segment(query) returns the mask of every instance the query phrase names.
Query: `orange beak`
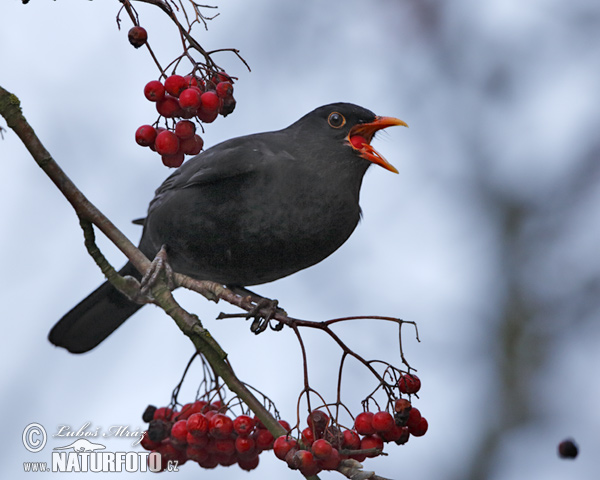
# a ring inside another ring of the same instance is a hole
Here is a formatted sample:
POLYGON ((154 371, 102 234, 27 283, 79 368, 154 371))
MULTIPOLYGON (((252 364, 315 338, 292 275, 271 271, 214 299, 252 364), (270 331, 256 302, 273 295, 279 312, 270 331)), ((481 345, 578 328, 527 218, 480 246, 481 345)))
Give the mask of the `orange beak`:
POLYGON ((408 125, 403 121, 393 117, 385 117, 377 116, 373 122, 358 124, 351 128, 347 138, 349 145, 359 153, 361 157, 394 173, 398 173, 398 170, 392 165, 378 152, 370 145, 370 143, 376 132, 382 129, 393 126, 403 126, 408 127, 408 125))

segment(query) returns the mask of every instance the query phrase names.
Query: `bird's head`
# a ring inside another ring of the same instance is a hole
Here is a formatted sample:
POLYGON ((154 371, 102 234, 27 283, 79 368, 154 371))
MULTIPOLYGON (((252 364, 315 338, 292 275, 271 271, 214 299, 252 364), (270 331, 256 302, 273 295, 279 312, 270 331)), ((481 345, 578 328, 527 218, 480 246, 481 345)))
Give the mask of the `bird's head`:
POLYGON ((345 103, 335 103, 320 107, 303 117, 298 123, 310 123, 311 128, 338 142, 346 148, 351 148, 355 154, 364 159, 397 174, 397 169, 392 165, 378 152, 371 146, 371 142, 377 132, 391 126, 408 126, 404 121, 391 117, 378 116, 369 110, 353 104, 345 103))

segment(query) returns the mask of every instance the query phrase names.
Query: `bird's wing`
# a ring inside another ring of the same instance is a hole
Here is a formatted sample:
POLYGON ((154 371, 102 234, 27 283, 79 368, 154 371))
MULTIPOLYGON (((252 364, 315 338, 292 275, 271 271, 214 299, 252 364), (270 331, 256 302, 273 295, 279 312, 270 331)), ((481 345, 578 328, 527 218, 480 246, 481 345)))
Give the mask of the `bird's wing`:
POLYGON ((265 134, 260 134, 237 138, 218 144, 186 162, 171 175, 163 183, 156 191, 150 207, 155 203, 159 203, 172 192, 189 187, 216 183, 235 176, 246 175, 260 170, 270 164, 285 161, 293 160, 294 156, 286 150, 284 143, 280 142, 276 131, 265 134))

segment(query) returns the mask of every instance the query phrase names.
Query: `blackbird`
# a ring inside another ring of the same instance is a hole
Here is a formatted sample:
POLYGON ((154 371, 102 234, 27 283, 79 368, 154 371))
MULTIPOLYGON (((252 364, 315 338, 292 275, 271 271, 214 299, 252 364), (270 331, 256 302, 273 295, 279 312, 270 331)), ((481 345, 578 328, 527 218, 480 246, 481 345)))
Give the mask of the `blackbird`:
MULTIPOLYGON (((377 116, 367 109, 348 103, 335 103, 315 109, 285 129, 235 138, 216 145, 186 162, 163 182, 150 203, 139 248, 148 258, 153 258, 164 244, 172 270, 200 280, 211 280, 228 286, 245 287, 273 281, 318 263, 340 247, 352 233, 360 219, 359 193, 364 173, 373 162, 392 172, 399 173, 370 144, 376 131, 387 127, 407 124, 395 118, 377 116)), ((49 333, 49 341, 74 353, 82 353, 93 349, 142 306, 126 297, 106 281, 59 320, 49 333)), ((141 276, 128 262, 120 271, 121 275, 141 276)))

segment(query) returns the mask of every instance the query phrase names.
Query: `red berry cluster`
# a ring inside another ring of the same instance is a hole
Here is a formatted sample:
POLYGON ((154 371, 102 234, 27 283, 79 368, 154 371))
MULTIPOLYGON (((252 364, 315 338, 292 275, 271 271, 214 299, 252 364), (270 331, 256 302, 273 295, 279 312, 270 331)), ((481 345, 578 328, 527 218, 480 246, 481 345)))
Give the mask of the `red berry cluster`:
POLYGON ((137 144, 148 147, 160 154, 165 165, 171 167, 178 167, 183 163, 184 155, 196 155, 203 149, 203 140, 196 132, 196 125, 191 119, 196 119, 201 122, 210 123, 214 121, 219 114, 226 116, 234 110, 236 104, 233 94, 233 79, 221 71, 208 79, 203 79, 193 75, 182 76, 173 74, 165 79, 164 84, 157 80, 151 81, 144 87, 144 95, 150 101, 155 103, 158 113, 163 117, 174 120, 174 126, 165 128, 148 125, 143 125, 137 129, 135 136, 137 144))
MULTIPOLYGON (((320 410, 315 410, 310 413, 307 419, 308 426, 301 432, 299 440, 287 435, 280 436, 275 440, 273 448, 276 456, 287 463, 290 468, 299 470, 305 476, 317 475, 321 470, 336 470, 342 460, 350 458, 362 462, 368 457, 376 457, 383 451, 384 443, 393 442, 399 445, 405 444, 411 435, 417 437, 426 434, 428 422, 408 400, 400 398, 395 401, 393 415, 387 411, 363 412, 356 417, 353 429, 341 429, 331 423, 328 415, 320 410)), ((414 375, 407 374, 400 377, 399 386, 402 393, 413 394, 420 389, 420 380, 414 375)))
MULTIPOLYGON (((240 468, 249 471, 255 469, 259 462, 259 453, 273 448, 274 437, 258 419, 245 415, 240 415, 233 418, 226 414, 219 401, 210 403, 199 400, 183 406, 179 412, 166 407, 157 408, 149 405, 142 418, 150 424, 140 444, 147 450, 161 453, 162 470, 166 469, 169 461, 177 461, 180 466, 189 460, 197 462, 201 467, 212 469, 219 465, 226 466, 238 464, 240 468)), ((279 423, 287 430, 291 429, 289 424, 283 420, 279 423)))

